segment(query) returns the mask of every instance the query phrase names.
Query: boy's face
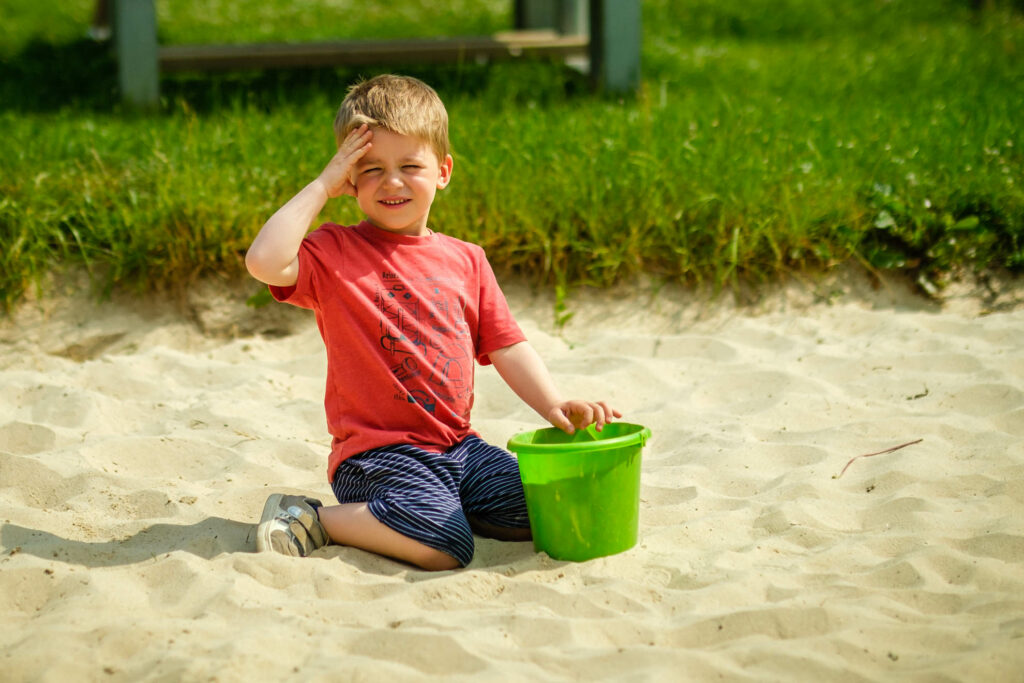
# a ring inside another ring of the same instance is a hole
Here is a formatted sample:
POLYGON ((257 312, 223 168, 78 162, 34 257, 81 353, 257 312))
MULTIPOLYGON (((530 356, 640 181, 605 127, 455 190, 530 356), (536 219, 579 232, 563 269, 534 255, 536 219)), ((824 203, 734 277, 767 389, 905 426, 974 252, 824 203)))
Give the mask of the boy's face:
POLYGON ((398 234, 420 236, 427 234, 427 218, 437 190, 446 187, 450 180, 453 162, 450 155, 440 162, 429 144, 415 137, 399 134, 377 127, 372 127, 372 147, 359 161, 353 170, 352 182, 360 209, 376 227, 398 234))

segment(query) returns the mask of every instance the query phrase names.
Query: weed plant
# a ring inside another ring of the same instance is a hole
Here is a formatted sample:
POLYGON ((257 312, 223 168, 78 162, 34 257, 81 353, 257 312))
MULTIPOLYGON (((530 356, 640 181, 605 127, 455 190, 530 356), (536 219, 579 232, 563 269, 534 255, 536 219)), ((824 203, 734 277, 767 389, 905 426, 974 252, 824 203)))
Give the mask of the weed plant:
MULTIPOLYGON (((107 48, 84 39, 92 2, 71 0, 55 8, 27 0, 6 0, 0 7, 0 131, 0 301, 10 307, 42 275, 65 264, 84 265, 102 287, 161 289, 210 273, 241 276, 243 252, 266 217, 319 171, 332 153, 331 119, 346 88, 355 78, 389 70, 418 75, 437 87, 448 106, 456 165, 453 183, 436 202, 431 224, 439 230, 483 245, 498 268, 562 290, 582 283, 603 286, 644 273, 672 281, 718 287, 772 280, 792 270, 816 269, 854 260, 873 270, 908 270, 929 290, 963 269, 1024 269, 1024 163, 1020 126, 1024 102, 1024 19, 1018 4, 959 0, 699 0, 645 0, 642 88, 632 97, 592 93, 583 76, 558 64, 526 61, 493 64, 383 65, 376 69, 324 69, 167 76, 162 80, 163 106, 154 114, 129 113, 118 102, 113 61, 107 48)), ((260 2, 258 12, 240 12, 252 2, 159 2, 162 41, 175 43, 480 34, 511 27, 511 2, 404 3, 398 16, 385 11, 394 3, 321 1, 306 3, 301 18, 285 0, 260 2)), ((322 218, 344 223, 359 220, 354 201, 329 202, 322 218)))

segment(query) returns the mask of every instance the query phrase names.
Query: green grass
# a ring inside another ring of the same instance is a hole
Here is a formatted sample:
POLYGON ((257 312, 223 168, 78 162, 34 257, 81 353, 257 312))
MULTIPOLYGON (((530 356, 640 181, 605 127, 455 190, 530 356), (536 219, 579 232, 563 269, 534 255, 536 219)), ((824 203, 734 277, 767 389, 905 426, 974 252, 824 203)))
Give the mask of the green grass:
MULTIPOLYGON (((794 270, 826 268, 852 259, 874 270, 899 269, 936 283, 964 269, 1024 269, 1024 159, 1019 121, 1024 107, 1024 20, 1019 9, 1001 2, 975 13, 965 0, 774 0, 649 0, 644 3, 644 84, 638 96, 621 100, 588 93, 583 77, 555 65, 540 63, 391 68, 422 77, 436 86, 448 104, 456 163, 453 185, 439 196, 431 220, 437 229, 484 245, 497 268, 564 288, 584 283, 603 286, 645 273, 673 281, 717 287, 774 280, 794 270)), ((106 50, 82 39, 93 3, 79 0, 42 12, 39 2, 7 0, 0 8, 0 130, 0 300, 10 306, 55 265, 86 265, 100 287, 169 288, 210 272, 242 277, 244 249, 267 216, 318 172, 331 153, 331 119, 348 83, 364 70, 312 70, 164 78, 162 112, 146 116, 125 112, 117 102, 112 60, 106 50)), ((354 2, 318 0, 296 19, 285 1, 261 2, 257 11, 239 14, 240 2, 179 2, 160 2, 162 41, 181 43, 489 33, 509 27, 511 2, 405 3, 397 15, 383 2, 357 3, 368 11, 350 15, 354 2), (201 4, 205 20, 189 19, 201 4)), ((358 220, 354 202, 329 203, 323 218, 346 222, 358 220)))

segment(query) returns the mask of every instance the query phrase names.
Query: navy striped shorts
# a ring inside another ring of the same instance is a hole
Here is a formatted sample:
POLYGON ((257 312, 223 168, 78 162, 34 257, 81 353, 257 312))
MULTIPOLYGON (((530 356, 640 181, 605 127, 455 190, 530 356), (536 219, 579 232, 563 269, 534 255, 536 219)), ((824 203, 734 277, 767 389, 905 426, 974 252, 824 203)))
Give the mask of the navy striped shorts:
POLYGON ((382 523, 404 535, 450 555, 466 567, 474 554, 474 540, 467 515, 495 526, 510 528, 529 528, 529 521, 517 460, 507 451, 487 443, 477 436, 470 436, 444 453, 434 453, 409 445, 395 445, 367 451, 350 457, 341 463, 335 473, 332 488, 339 503, 367 503, 370 511, 382 523))

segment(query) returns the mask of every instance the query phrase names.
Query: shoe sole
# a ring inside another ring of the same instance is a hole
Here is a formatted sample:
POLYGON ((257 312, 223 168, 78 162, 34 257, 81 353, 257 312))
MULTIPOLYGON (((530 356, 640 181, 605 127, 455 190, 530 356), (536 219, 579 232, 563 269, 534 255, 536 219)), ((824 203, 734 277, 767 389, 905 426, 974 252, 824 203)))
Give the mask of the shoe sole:
POLYGON ((271 535, 273 528, 273 523, 276 519, 279 506, 284 494, 272 494, 267 500, 263 509, 256 535, 256 540, 257 552, 264 552, 275 551, 272 544, 271 535))

